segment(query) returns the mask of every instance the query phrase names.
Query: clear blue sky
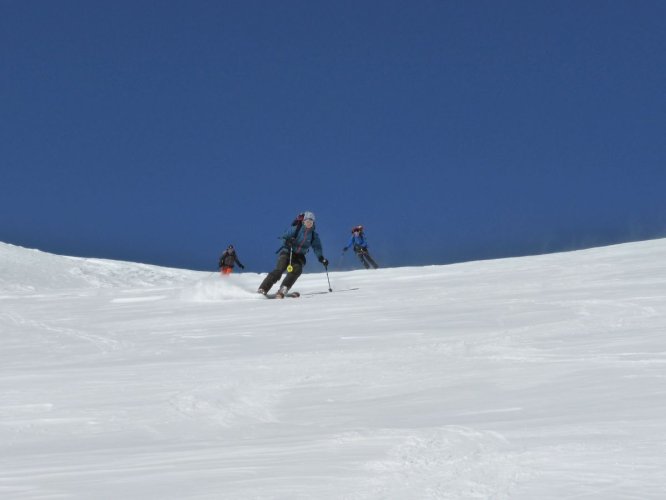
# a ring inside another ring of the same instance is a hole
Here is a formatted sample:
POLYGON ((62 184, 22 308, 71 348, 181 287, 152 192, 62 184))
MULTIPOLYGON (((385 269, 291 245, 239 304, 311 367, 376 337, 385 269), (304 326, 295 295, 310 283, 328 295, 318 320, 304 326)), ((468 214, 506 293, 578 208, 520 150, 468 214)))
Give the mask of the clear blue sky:
MULTIPOLYGON (((249 270, 263 273, 273 267, 279 236, 299 211, 314 210, 326 254, 335 269, 353 224, 366 226, 372 252, 382 266, 435 264, 556 251, 666 236, 666 2, 661 0, 387 1, 176 1, 0 0, 0 241, 67 255, 110 258, 213 271, 221 251, 232 242, 249 270)), ((312 258, 307 270, 322 270, 312 258)), ((341 265, 357 265, 348 254, 341 265)))

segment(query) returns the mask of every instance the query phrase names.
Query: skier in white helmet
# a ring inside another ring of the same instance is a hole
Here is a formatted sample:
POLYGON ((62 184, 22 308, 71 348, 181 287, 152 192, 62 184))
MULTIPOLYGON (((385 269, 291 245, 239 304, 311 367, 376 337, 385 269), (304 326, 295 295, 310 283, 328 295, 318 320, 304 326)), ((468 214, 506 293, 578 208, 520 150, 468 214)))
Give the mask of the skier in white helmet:
POLYGON ((279 254, 275 269, 268 274, 259 287, 258 293, 266 295, 273 285, 281 278, 283 273, 287 270, 287 274, 281 284, 276 296, 278 298, 284 298, 301 274, 306 261, 305 255, 311 247, 321 263, 327 268, 329 262, 323 255, 321 242, 315 227, 315 217, 314 213, 307 211, 299 215, 294 221, 291 227, 282 235, 283 244, 278 251, 279 254))

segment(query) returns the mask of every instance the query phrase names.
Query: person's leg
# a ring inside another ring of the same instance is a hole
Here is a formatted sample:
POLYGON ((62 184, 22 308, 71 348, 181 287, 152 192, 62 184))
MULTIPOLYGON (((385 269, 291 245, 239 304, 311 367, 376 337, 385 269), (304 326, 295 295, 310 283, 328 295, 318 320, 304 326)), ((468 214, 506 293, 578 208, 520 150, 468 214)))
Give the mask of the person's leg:
POLYGON ((378 269, 378 265, 370 255, 366 251, 365 257, 368 262, 372 265, 374 269, 378 269))
POLYGON ((304 261, 303 257, 295 253, 292 259, 292 264, 293 270, 287 274, 281 284, 281 288, 286 286, 288 291, 291 288, 302 273, 303 269, 304 261))
POLYGON ((279 280, 289 264, 289 255, 285 253, 281 253, 278 258, 275 269, 269 273, 263 281, 259 288, 265 292, 268 292, 275 283, 279 280))

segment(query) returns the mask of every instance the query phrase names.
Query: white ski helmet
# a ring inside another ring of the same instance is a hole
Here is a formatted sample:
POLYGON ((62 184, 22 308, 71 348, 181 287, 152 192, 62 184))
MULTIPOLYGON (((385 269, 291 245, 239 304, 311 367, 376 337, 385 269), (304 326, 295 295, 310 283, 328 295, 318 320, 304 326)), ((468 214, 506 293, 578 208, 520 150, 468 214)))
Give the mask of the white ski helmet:
POLYGON ((312 220, 314 223, 315 221, 315 216, 313 212, 307 211, 303 213, 303 220, 312 220))

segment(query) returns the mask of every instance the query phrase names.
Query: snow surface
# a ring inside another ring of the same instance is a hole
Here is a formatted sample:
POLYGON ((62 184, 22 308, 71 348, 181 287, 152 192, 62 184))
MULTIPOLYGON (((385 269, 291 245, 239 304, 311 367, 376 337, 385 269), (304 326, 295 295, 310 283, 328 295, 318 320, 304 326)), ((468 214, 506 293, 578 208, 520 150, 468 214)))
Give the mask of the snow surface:
POLYGON ((268 300, 254 293, 263 276, 246 273, 225 278, 214 274, 95 259, 63 257, 0 243, 0 498, 17 499, 492 499, 666 499, 666 239, 575 252, 453 265, 330 273, 331 294, 324 274, 304 274, 297 284, 301 299, 268 300))

